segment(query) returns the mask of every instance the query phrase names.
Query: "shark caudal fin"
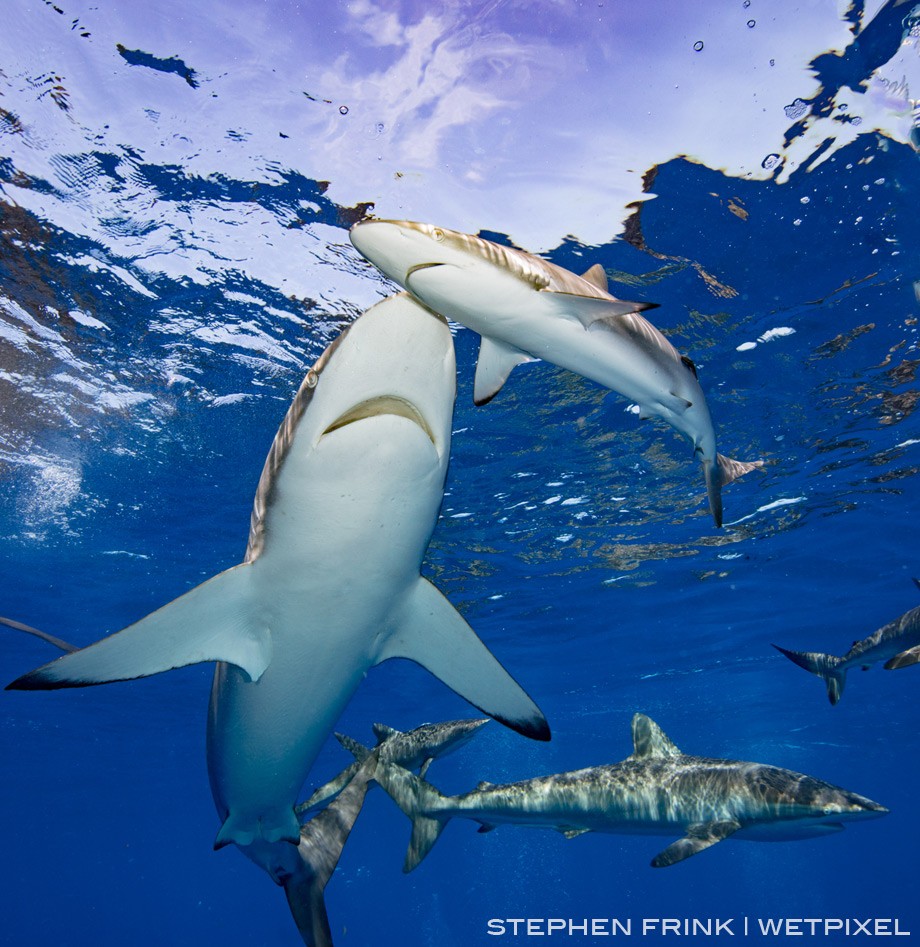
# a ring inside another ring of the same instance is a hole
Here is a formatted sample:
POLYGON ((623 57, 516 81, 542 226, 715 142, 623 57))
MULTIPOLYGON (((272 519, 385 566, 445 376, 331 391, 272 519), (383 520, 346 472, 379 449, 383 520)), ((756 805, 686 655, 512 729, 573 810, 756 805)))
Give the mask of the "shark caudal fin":
POLYGON ((434 845, 443 829, 449 816, 442 821, 431 815, 446 798, 431 785, 403 768, 391 763, 381 763, 377 768, 375 779, 385 790, 399 807, 412 820, 412 832, 403 867, 404 872, 409 873, 422 861, 434 845))
POLYGON ((722 510, 721 489, 735 480, 754 469, 763 469, 764 461, 745 462, 739 461, 717 454, 715 462, 704 462, 703 466, 710 511, 717 527, 722 527, 722 510))
POLYGON ((292 915, 304 944, 308 947, 332 947, 332 938, 324 900, 324 889, 334 870, 363 804, 368 785, 377 765, 377 757, 374 753, 361 766, 351 781, 334 802, 301 828, 297 853, 299 861, 293 870, 281 879, 292 915))
MULTIPOLYGON (((224 661, 240 667, 253 680, 258 680, 270 661, 272 649, 269 630, 251 619, 249 604, 249 566, 244 564, 219 574, 132 625, 85 648, 76 650, 21 677, 8 685, 7 689, 31 690, 86 686, 147 676, 194 663, 224 661)), ((66 643, 53 641, 60 648, 66 643)))
POLYGON ((417 584, 405 601, 394 632, 384 647, 376 663, 397 657, 413 660, 428 670, 459 695, 493 718, 526 736, 540 740, 550 740, 550 729, 542 712, 486 647, 468 624, 444 596, 428 581, 420 577, 417 584))
POLYGON ((773 646, 795 664, 822 678, 825 682, 830 703, 834 706, 840 699, 844 689, 846 677, 846 668, 842 667, 842 658, 823 653, 799 652, 788 650, 774 644, 773 646))

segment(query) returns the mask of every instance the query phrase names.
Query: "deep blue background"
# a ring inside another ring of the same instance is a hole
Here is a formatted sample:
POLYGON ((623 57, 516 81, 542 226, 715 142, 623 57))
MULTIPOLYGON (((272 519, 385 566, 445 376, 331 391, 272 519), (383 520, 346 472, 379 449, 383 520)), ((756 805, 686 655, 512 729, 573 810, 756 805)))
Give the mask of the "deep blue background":
MULTIPOLYGON (((658 422, 639 422, 619 398, 547 364, 522 366, 491 405, 474 410, 470 393, 478 339, 464 329, 456 334, 460 383, 448 491, 425 569, 543 708, 553 727, 553 742, 535 745, 491 723, 468 747, 431 767, 430 781, 446 791, 619 760, 630 753, 630 716, 645 711, 688 753, 768 762, 811 774, 881 801, 891 815, 824 839, 771 845, 731 841, 664 872, 647 866, 670 839, 588 835, 568 842, 554 833, 512 828, 477 836, 472 823, 453 824, 414 875, 400 874, 410 825, 380 789, 371 793, 326 896, 337 944, 473 945, 497 942, 484 933, 491 917, 890 917, 920 935, 915 875, 920 670, 852 672, 842 702, 830 708, 821 683, 784 660, 769 645, 837 653, 918 603, 918 454, 917 387, 920 238, 917 154, 908 147, 867 134, 814 170, 797 172, 788 184, 739 180, 679 158, 659 168, 647 201, 619 240, 593 248, 568 239, 549 256, 574 270, 603 262, 618 296, 658 301, 653 321, 698 364, 723 453, 768 464, 725 491, 725 529, 713 529, 690 448, 658 422), (738 347, 779 326, 795 330, 739 352, 738 347)), ((304 370, 352 313, 289 297, 240 273, 204 283, 149 276, 156 300, 132 291, 85 261, 107 252, 84 238, 0 201, 0 289, 41 325, 51 326, 81 360, 79 371, 34 327, 23 345, 1 348, 0 611, 83 645, 117 629, 241 559, 255 483, 276 427, 304 370), (257 361, 191 331, 234 320, 268 334, 287 358, 257 361), (61 374, 154 394, 135 408, 96 411, 61 374), (63 315, 74 306, 106 323, 105 333, 63 315), (290 323, 229 292, 247 294, 303 321, 290 323), (169 328, 163 309, 188 320, 188 333, 169 328), (163 369, 172 360, 191 381, 169 381, 163 369)), ((204 765, 204 721, 211 671, 201 666, 142 681, 78 691, 0 694, 1 944, 93 945, 292 944, 298 940, 281 893, 235 850, 210 851, 217 825, 204 765)), ((338 728, 368 742, 373 720, 406 729, 427 721, 470 715, 469 707, 414 665, 395 662, 372 671, 338 728)), ((317 209, 299 225, 334 234, 343 273, 389 291, 347 248, 346 226, 359 211, 334 205, 318 182, 291 173, 280 188, 257 199, 278 215, 309 199, 317 209)), ((203 180, 176 167, 139 169, 169 199, 252 200, 246 182, 203 180)), ((11 632, 0 635, 0 667, 9 681, 54 655, 43 642, 11 632)), ((332 740, 314 770, 317 784, 349 762, 332 740)), ((0 160, 0 179, 12 181, 16 170, 0 160)))

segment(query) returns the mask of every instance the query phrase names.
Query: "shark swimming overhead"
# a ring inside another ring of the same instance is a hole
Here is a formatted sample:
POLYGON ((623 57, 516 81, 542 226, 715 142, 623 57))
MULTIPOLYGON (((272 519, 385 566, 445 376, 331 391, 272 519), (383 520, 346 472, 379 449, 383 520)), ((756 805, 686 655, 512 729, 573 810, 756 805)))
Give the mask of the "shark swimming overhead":
POLYGON ((354 224, 349 235, 354 246, 386 275, 434 311, 480 334, 481 342, 474 386, 474 401, 483 405, 497 394, 516 365, 540 358, 579 374, 617 392, 639 406, 641 418, 660 417, 690 440, 703 467, 710 510, 717 526, 722 524, 721 488, 762 463, 736 461, 717 453, 713 426, 695 368, 641 313, 654 304, 619 300, 608 292, 606 272, 597 263, 581 276, 531 254, 474 236, 415 222, 371 219, 354 224))
POLYGON ((539 709, 495 659, 456 610, 419 572, 441 505, 449 455, 455 384, 454 345, 446 322, 402 293, 373 306, 334 341, 306 376, 271 446, 257 489, 244 560, 120 632, 45 665, 11 683, 10 689, 52 689, 131 679, 198 662, 216 661, 207 730, 209 780, 221 822, 214 847, 236 844, 280 884, 302 876, 301 827, 294 810, 302 784, 338 716, 370 667, 399 656, 418 662, 482 710, 528 736, 548 740, 550 731, 539 709))
POLYGON ((395 764, 410 770, 419 769, 422 777, 426 775, 431 763, 436 759, 448 754, 466 744, 488 720, 484 718, 448 721, 435 724, 425 724, 406 733, 379 723, 373 724, 373 730, 379 741, 373 751, 349 737, 339 733, 334 734, 340 743, 355 757, 355 761, 332 780, 320 787, 303 803, 297 807, 297 813, 305 812, 321 804, 341 791, 354 777, 366 759, 373 753, 382 761, 395 764))
MULTIPOLYGON (((797 665, 825 680, 829 702, 834 706, 840 700, 845 686, 847 671, 854 667, 861 667, 864 671, 879 661, 885 661, 884 668, 889 670, 902 668, 920 663, 920 605, 910 610, 865 638, 854 642, 849 651, 843 657, 817 652, 799 652, 785 649, 777 645, 773 646, 797 665)), ((915 583, 920 587, 920 581, 914 579, 915 583)))
POLYGON ((479 822, 482 833, 504 823, 554 829, 571 839, 588 832, 681 836, 652 859, 652 867, 671 866, 727 838, 773 841, 812 838, 844 829, 843 822, 883 815, 889 810, 868 799, 809 776, 768 765, 684 755, 649 717, 637 713, 632 720, 633 754, 622 762, 500 785, 482 783, 469 794, 447 797, 423 780, 393 764, 379 764, 375 777, 412 822, 412 833, 403 871, 411 871, 426 856, 450 818, 463 817, 479 822))

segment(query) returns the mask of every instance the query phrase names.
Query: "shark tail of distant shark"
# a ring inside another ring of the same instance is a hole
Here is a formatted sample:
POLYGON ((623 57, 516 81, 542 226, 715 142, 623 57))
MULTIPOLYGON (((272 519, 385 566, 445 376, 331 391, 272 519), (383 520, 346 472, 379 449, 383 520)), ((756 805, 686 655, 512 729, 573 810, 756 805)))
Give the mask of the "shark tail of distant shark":
POLYGON ((299 815, 319 806, 339 794, 355 776, 363 762, 372 754, 372 750, 348 736, 340 733, 334 733, 335 736, 342 746, 355 757, 355 762, 348 766, 335 777, 315 790, 311 796, 304 802, 297 806, 295 810, 299 815))
POLYGON ((743 462, 726 457, 720 454, 716 454, 715 461, 703 461, 704 473, 710 510, 717 527, 722 527, 722 508, 721 489, 752 470, 764 468, 763 461, 743 462))
POLYGON ((412 822, 412 832, 403 867, 404 872, 409 873, 423 860, 438 839, 449 817, 441 819, 432 816, 447 798, 427 782, 396 764, 382 763, 377 768, 375 778, 412 822))
POLYGON ((799 652, 785 649, 776 645, 772 645, 795 664, 820 677, 824 680, 827 690, 828 698, 831 704, 835 705, 840 699, 844 689, 847 669, 843 664, 843 659, 832 655, 816 652, 799 652))
POLYGON ((332 947, 333 943, 324 898, 324 889, 335 868, 354 824, 362 808, 369 782, 374 777, 378 754, 374 753, 366 759, 346 787, 330 805, 301 828, 301 840, 297 850, 298 860, 296 866, 281 880, 292 916, 306 947, 332 947))

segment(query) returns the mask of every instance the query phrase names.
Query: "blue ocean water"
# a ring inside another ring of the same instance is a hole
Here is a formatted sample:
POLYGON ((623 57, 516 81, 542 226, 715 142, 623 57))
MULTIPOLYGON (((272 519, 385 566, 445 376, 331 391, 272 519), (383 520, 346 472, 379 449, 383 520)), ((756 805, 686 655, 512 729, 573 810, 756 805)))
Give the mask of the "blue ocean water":
MULTIPOLYGON (((654 300, 653 322, 697 364, 723 454, 767 464, 725 490, 725 527, 713 527, 692 449, 658 421, 640 421, 622 398, 547 363, 521 366, 488 407, 471 404, 478 337, 455 326, 459 388, 446 496, 424 569, 541 706, 554 730, 551 744, 532 743, 491 722, 467 747, 433 765, 429 779, 446 792, 625 758, 633 712, 648 713, 686 753, 776 763, 879 800, 891 814, 823 839, 775 844, 729 841, 666 871, 648 865, 669 840, 504 828, 484 836, 457 820, 414 874, 400 872, 410 824, 380 789, 371 792, 325 896, 337 944, 473 945, 531 938, 488 935, 490 918, 632 918, 634 939, 674 939, 640 930, 644 918, 732 919, 735 938, 764 918, 897 918, 900 930, 920 935, 914 869, 918 671, 852 673, 843 700, 831 708, 821 686, 770 646, 837 653, 918 603, 918 344, 920 243, 916 85, 920 84, 918 8, 907 2, 758 7, 760 1, 691 5, 492 3, 425 6, 408 3, 182 5, 163 0, 133 14, 115 5, 13 0, 0 50, 0 613, 83 645, 119 629, 243 557, 254 488, 273 434, 304 372, 341 328, 393 288, 349 246, 347 228, 367 213, 427 220, 524 247, 578 272, 601 262, 616 296, 654 300)), ((211 851, 218 824, 205 772, 204 728, 211 669, 202 665, 131 683, 51 693, 2 692, 0 809, 4 826, 1 944, 297 944, 282 893, 237 851, 211 851)), ((367 743, 375 720, 400 728, 472 714, 470 707, 415 665, 394 661, 371 671, 337 728, 367 743)), ((0 636, 4 683, 55 656, 45 643, 11 631, 0 636)), ((330 738, 304 794, 350 761, 330 738)), ((576 933, 557 940, 606 943, 576 933)))

